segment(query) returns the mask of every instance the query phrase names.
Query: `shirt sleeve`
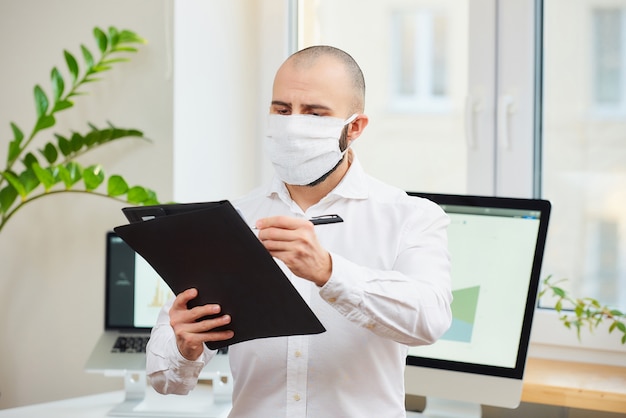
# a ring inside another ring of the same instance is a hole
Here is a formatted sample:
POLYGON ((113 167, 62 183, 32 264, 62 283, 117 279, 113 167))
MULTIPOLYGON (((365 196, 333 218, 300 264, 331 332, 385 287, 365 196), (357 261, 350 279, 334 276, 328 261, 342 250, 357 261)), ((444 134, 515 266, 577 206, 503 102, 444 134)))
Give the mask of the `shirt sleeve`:
POLYGON ((450 304, 452 300, 450 270, 450 259, 447 244, 447 228, 450 218, 435 204, 426 207, 419 218, 409 219, 399 232, 398 250, 392 270, 384 270, 361 266, 340 255, 332 253, 332 273, 330 279, 320 290, 320 296, 350 321, 367 328, 378 335, 411 346, 430 344, 434 342, 449 328, 452 318, 450 304))
POLYGON ((155 390, 162 394, 188 394, 197 384, 199 374, 207 363, 212 359, 216 352, 205 347, 201 356, 195 361, 188 360, 181 355, 176 344, 174 332, 169 322, 169 311, 173 298, 164 305, 159 314, 156 324, 153 328, 146 349, 146 373, 150 383, 155 390))

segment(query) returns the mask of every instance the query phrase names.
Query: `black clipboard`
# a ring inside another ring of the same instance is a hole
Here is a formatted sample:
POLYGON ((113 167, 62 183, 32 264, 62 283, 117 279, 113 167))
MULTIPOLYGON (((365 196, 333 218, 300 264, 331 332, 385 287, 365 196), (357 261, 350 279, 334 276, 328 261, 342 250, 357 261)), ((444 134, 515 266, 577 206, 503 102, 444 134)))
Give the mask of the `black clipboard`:
POLYGON ((113 228, 115 232, 132 248, 148 262, 176 294, 193 287, 198 289, 198 296, 187 304, 189 308, 210 303, 219 303, 223 309, 220 314, 229 314, 232 319, 230 324, 222 328, 234 330, 234 337, 229 340, 204 343, 211 349, 218 349, 240 342, 259 338, 322 333, 326 330, 272 257, 229 201, 212 202, 129 207, 122 210, 131 223, 113 228))

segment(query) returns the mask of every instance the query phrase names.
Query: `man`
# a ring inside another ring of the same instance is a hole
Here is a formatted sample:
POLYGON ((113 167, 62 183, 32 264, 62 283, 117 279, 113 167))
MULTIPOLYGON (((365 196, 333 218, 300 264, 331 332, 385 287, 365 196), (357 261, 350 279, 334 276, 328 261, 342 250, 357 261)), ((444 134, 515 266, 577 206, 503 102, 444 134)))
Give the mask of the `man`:
MULTIPOLYGON (((279 69, 275 78, 265 147, 277 173, 272 183, 233 203, 250 222, 254 222, 260 239, 328 331, 323 334, 259 339, 231 345, 229 355, 234 383, 232 417, 266 418, 404 417, 404 365, 408 346, 432 343, 448 329, 451 319, 450 272, 446 233, 449 220, 443 211, 430 201, 409 196, 366 175, 350 147, 369 123, 363 112, 365 85, 360 68, 348 54, 330 46, 316 46, 294 53, 279 69), (315 226, 307 219, 336 212, 345 222, 315 226)), ((162 311, 148 346, 147 372, 152 385, 161 393, 187 393, 196 383, 199 372, 214 354, 202 343, 232 338, 232 331, 211 331, 230 322, 228 315, 196 323, 196 319, 219 312, 219 305, 207 305, 188 310, 185 304, 196 296, 195 288, 181 293, 162 311)))

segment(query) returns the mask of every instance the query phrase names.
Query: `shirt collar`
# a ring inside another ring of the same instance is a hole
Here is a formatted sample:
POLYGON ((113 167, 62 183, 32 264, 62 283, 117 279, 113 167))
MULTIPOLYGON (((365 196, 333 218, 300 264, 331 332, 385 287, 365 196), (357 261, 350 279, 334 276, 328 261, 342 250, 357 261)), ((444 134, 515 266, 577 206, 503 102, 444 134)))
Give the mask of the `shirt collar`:
MULTIPOLYGON (((338 198, 355 199, 367 199, 369 192, 366 179, 366 175, 354 150, 350 148, 347 154, 350 161, 350 167, 340 182, 323 200, 334 200, 338 198)), ((272 180, 267 189, 266 196, 270 197, 274 195, 286 202, 290 202, 291 198, 286 186, 283 182, 274 175, 272 180)))

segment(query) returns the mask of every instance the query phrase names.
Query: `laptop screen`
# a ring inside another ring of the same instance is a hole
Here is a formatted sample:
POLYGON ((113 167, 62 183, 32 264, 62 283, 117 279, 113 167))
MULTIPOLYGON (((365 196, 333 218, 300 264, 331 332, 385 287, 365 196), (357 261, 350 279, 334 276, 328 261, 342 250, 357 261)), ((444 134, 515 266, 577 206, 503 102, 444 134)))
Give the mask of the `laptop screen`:
POLYGON ((165 302, 172 296, 172 292, 150 265, 121 239, 113 232, 107 232, 106 269, 106 290, 105 329, 140 330, 149 331, 156 322, 159 311, 165 302))

